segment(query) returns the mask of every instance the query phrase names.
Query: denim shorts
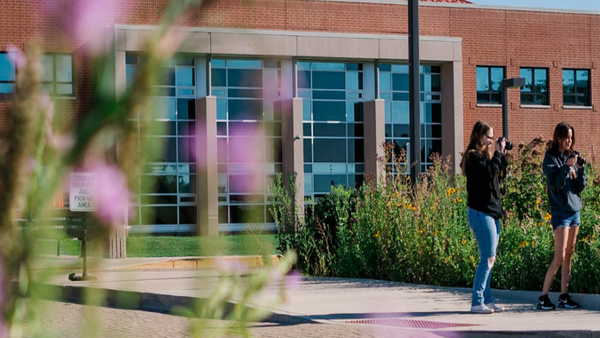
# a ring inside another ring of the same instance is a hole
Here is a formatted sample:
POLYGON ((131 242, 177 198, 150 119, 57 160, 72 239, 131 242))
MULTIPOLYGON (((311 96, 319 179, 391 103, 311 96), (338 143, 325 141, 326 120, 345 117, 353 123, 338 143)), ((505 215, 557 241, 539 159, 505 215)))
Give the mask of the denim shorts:
POLYGON ((551 213, 552 218, 551 219, 551 223, 554 231, 559 227, 565 228, 569 229, 571 226, 575 227, 580 225, 580 215, 579 211, 572 213, 574 212, 554 211, 554 209, 551 213))

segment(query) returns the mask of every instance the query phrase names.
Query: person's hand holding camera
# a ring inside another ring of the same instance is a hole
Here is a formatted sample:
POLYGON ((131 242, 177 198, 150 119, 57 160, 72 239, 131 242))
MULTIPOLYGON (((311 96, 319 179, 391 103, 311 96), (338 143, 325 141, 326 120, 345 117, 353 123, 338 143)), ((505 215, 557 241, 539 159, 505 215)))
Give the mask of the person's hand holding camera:
POLYGON ((495 149, 499 152, 504 155, 506 152, 506 138, 502 137, 500 137, 496 143, 495 149))
POLYGON ((577 163, 577 161, 578 155, 576 154, 568 158, 566 162, 567 166, 572 167, 577 163))

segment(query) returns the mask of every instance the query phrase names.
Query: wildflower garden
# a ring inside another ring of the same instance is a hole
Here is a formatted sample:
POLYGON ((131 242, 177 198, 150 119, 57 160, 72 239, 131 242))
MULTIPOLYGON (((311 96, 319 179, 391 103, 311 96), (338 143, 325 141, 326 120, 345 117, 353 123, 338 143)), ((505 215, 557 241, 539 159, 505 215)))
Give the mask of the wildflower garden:
MULTIPOLYGON (((292 249, 298 253, 298 268, 310 275, 383 279, 411 283, 461 287, 470 287, 479 259, 477 244, 467 222, 467 206, 466 181, 464 175, 449 175, 449 162, 441 158, 435 159, 434 164, 413 187, 408 176, 396 173, 406 172, 406 167, 398 157, 393 168, 388 167, 385 173, 385 182, 366 184, 359 188, 332 187, 331 192, 312 204, 307 203, 303 216, 293 204, 294 184, 286 185, 280 176, 272 186, 275 204, 273 211, 278 227, 279 249, 283 252, 292 249)), ((501 183, 505 215, 501 221, 501 232, 497 259, 492 278, 492 288, 528 290, 541 290, 546 270, 553 257, 554 244, 542 162, 547 144, 540 137, 527 144, 522 144, 509 153, 509 167, 501 183)), ((572 266, 571 291, 579 293, 600 293, 600 199, 600 175, 595 165, 587 164, 588 185, 582 194, 584 207, 581 211, 581 225, 572 266)), ((552 289, 557 291, 561 280, 556 279, 552 289)), ((390 159, 381 159, 382 165, 390 159)))

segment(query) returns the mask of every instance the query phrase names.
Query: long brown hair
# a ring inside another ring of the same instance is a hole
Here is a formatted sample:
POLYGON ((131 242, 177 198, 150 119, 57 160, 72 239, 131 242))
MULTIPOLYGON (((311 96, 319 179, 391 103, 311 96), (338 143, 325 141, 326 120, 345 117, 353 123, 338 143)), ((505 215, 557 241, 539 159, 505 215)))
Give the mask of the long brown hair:
POLYGON ((487 122, 481 120, 476 122, 471 133, 469 145, 464 153, 460 165, 464 175, 466 171, 466 167, 469 156, 471 152, 478 152, 484 155, 489 159, 493 156, 493 152, 494 148, 486 146, 482 141, 483 137, 486 136, 489 131, 494 128, 487 122))
POLYGON ((575 144, 575 131, 573 127, 569 123, 565 122, 560 122, 555 128, 553 137, 552 142, 550 147, 551 151, 557 154, 560 153, 560 145, 564 139, 568 138, 568 131, 571 130, 572 132, 572 138, 571 147, 568 149, 566 149, 569 153, 573 151, 575 144))

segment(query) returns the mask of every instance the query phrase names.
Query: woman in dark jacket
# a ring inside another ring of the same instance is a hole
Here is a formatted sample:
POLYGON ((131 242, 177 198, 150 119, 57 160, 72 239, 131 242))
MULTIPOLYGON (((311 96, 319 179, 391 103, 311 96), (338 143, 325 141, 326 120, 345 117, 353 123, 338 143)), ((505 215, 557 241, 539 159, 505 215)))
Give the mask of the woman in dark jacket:
POLYGON ((543 164, 543 169, 547 179, 547 186, 548 198, 551 209, 551 220, 555 242, 555 251, 554 258, 547 271, 544 282, 542 294, 539 298, 537 308, 541 310, 554 310, 555 306, 550 300, 548 296, 552 282, 557 272, 558 268, 562 266, 561 285, 561 294, 558 299, 558 307, 571 309, 578 308, 579 304, 572 300, 568 293, 568 288, 572 257, 577 239, 580 222, 579 211, 582 207, 581 193, 586 185, 585 160, 574 151, 575 139, 575 132, 572 126, 563 121, 556 126, 551 147, 547 150, 543 164), (583 163, 577 163, 580 157, 583 163))
POLYGON ((504 311, 503 307, 496 305, 491 295, 490 285, 492 269, 495 261, 500 232, 500 219, 503 212, 501 204, 499 181, 499 173, 507 167, 507 161, 505 156, 505 147, 506 141, 503 137, 494 143, 493 129, 489 123, 482 121, 478 121, 473 128, 469 145, 463 156, 461 163, 462 172, 467 177, 468 211, 468 222, 473 232, 477 242, 480 254, 480 261, 475 274, 473 287, 471 313, 490 313, 504 311))

